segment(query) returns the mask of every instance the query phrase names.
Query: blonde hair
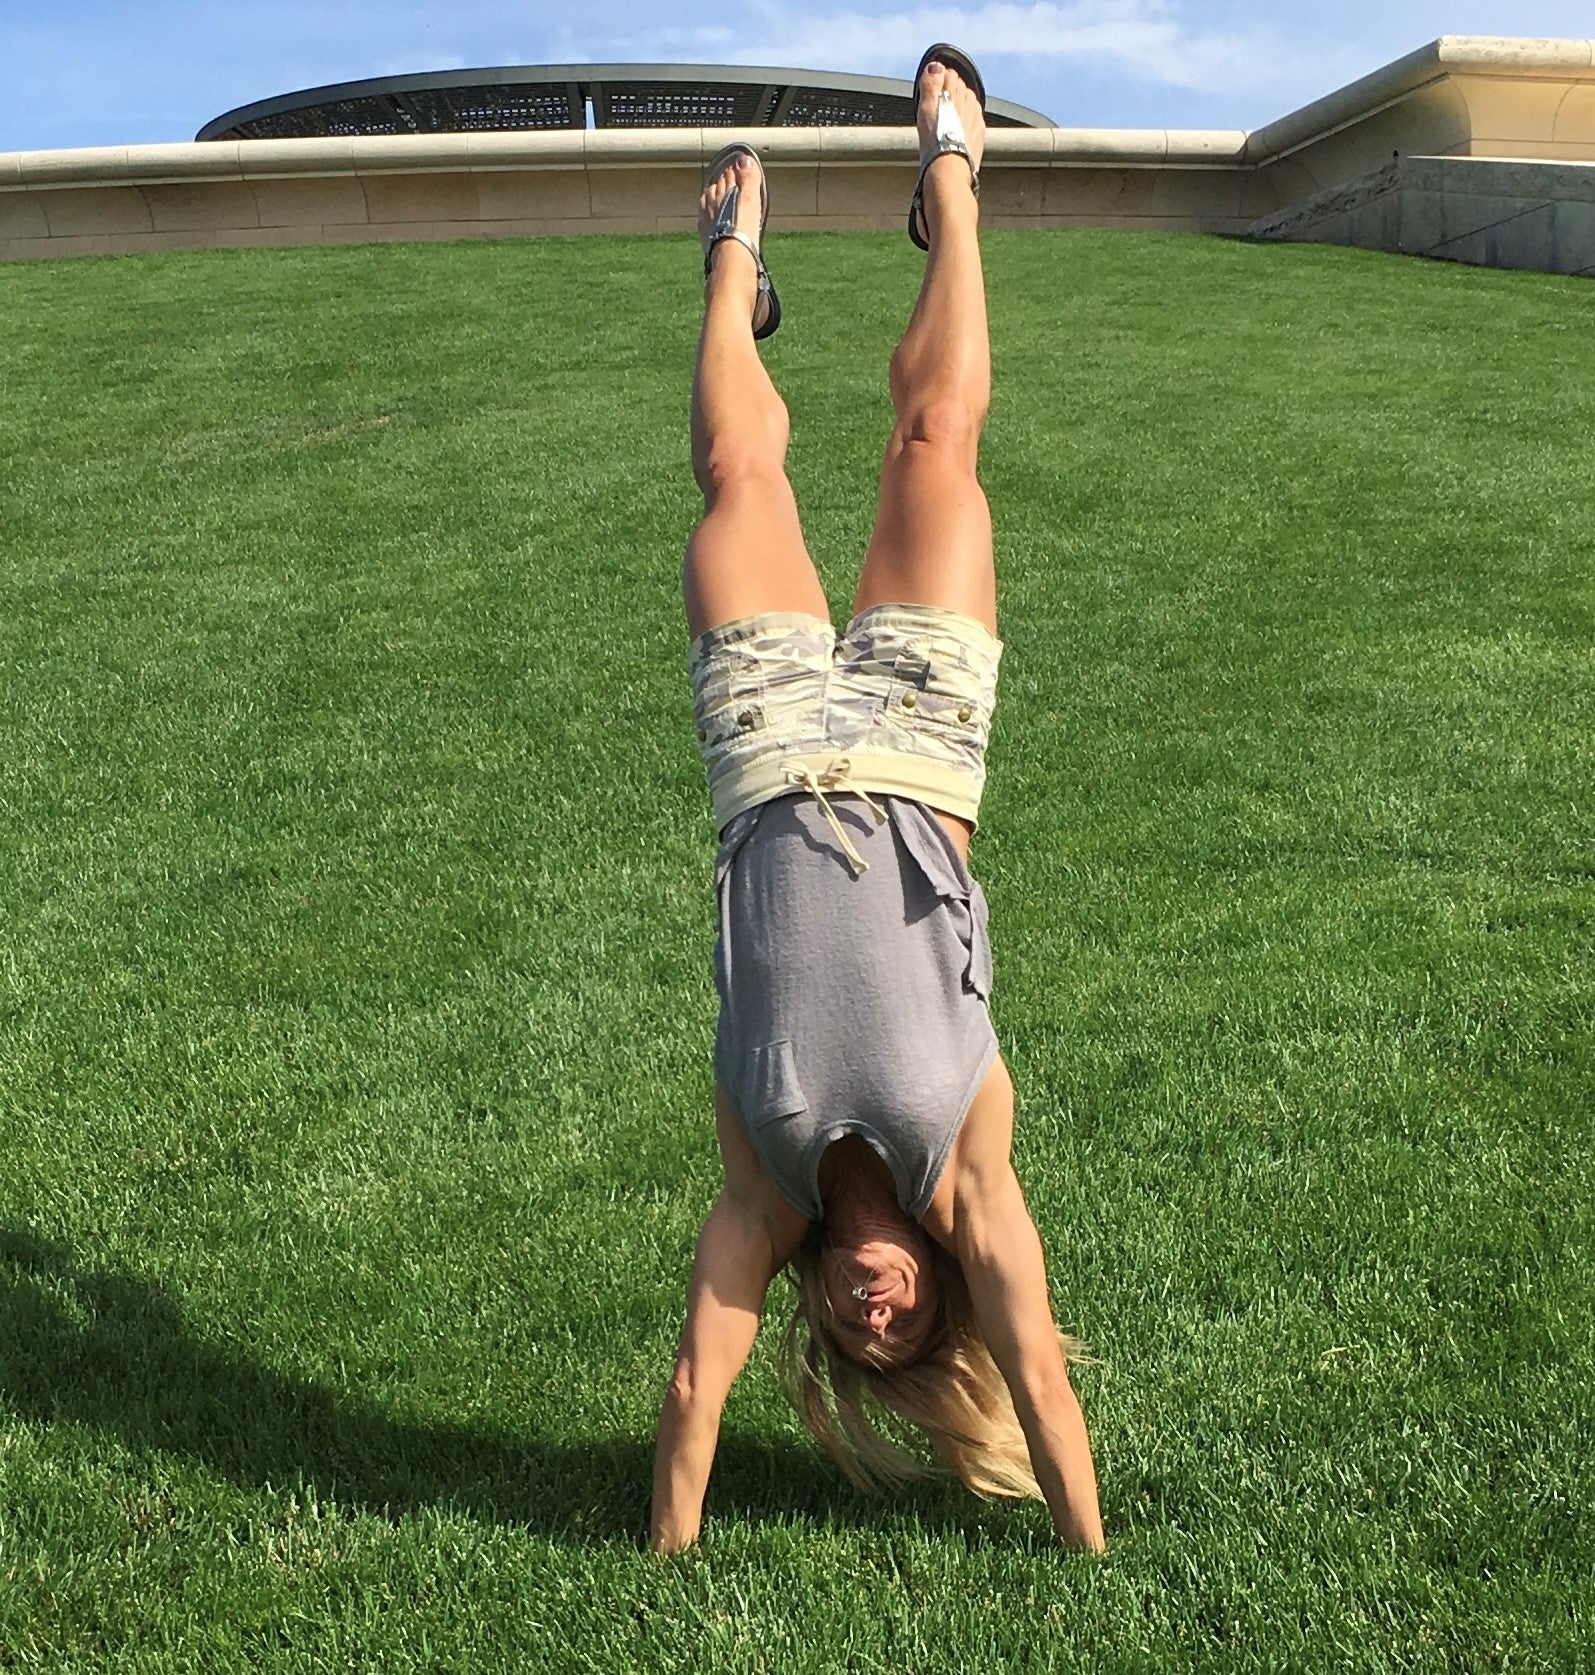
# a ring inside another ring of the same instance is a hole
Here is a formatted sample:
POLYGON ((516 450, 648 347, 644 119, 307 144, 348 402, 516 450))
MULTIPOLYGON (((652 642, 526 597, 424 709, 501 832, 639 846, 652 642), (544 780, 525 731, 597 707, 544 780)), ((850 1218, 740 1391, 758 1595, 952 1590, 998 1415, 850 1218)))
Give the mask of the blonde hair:
MULTIPOLYGON (((780 1349, 781 1380, 809 1432, 854 1485, 866 1491, 891 1490, 945 1468, 980 1496, 1041 1498, 1024 1437, 1006 1385, 975 1322, 966 1283, 956 1261, 938 1248, 934 1254, 939 1297, 938 1316, 923 1347, 908 1360, 877 1340, 861 1344, 855 1355, 843 1349, 821 1270, 823 1233, 815 1226, 789 1268, 799 1294, 780 1349), (939 1462, 939 1468, 881 1427, 880 1418, 890 1415, 923 1433, 939 1462)), ((1067 1360, 1083 1359, 1082 1345, 1059 1334, 1067 1360)))

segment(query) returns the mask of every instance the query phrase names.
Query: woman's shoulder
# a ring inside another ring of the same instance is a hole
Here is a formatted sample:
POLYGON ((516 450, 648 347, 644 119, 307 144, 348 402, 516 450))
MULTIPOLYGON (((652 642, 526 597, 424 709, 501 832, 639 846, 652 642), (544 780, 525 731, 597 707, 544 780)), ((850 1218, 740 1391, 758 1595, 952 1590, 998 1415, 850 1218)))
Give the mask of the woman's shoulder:
POLYGON ((1014 1089, 1006 1064, 999 1053, 969 1107, 922 1221, 927 1233, 947 1250, 956 1250, 960 1205, 966 1210, 989 1195, 989 1189, 1003 1186, 1012 1174, 1011 1158, 1014 1115, 1014 1089))
POLYGON ((746 1212, 761 1222, 769 1236, 775 1268, 785 1267, 809 1229, 809 1220, 789 1203, 778 1190, 753 1147, 746 1130, 721 1089, 717 1088, 715 1102, 716 1132, 721 1155, 724 1194, 746 1212))

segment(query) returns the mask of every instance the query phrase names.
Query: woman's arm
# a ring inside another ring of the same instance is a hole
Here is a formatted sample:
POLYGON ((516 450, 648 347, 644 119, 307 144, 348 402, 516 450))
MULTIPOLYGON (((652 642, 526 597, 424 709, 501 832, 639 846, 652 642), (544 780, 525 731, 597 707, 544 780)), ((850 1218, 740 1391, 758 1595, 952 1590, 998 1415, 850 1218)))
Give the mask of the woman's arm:
POLYGON ((699 1534, 703 1501, 715 1451, 723 1405, 754 1344, 767 1289, 775 1271, 771 1237, 758 1211, 723 1191, 700 1232, 695 1252, 685 1327, 660 1417, 653 1478, 651 1545, 655 1552, 676 1552, 692 1544, 699 1534))
POLYGON ((807 1223, 771 1186, 741 1125, 717 1089, 716 1124, 725 1184, 698 1237, 691 1279, 686 1321, 660 1418, 654 1470, 651 1545, 656 1552, 677 1552, 696 1541, 724 1403, 752 1348, 769 1283, 790 1258, 807 1230, 807 1223))
POLYGON ((1008 1386, 1028 1446, 1033 1468, 1060 1537, 1070 1545, 1099 1551, 1104 1545, 1094 1466, 1088 1436, 1051 1312, 1042 1245, 1010 1161, 1013 1124, 1013 1086, 999 1064, 968 1113, 949 1172, 950 1241, 960 1262, 982 1336, 1008 1386))
POLYGON ((960 1261, 982 1335, 1010 1390, 1038 1480, 1060 1537, 1070 1545, 1100 1552, 1104 1542, 1094 1467, 1088 1435, 1051 1313, 1041 1244, 1013 1170, 1004 1160, 1005 1183, 999 1180, 960 1199, 958 1245, 960 1261))

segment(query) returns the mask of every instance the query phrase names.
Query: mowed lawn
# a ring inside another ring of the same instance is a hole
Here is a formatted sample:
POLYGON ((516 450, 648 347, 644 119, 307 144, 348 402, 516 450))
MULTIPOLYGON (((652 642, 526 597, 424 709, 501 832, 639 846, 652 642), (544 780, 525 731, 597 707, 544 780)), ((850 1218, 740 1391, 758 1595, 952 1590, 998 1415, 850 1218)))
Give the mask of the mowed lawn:
MULTIPOLYGON (((1590 1651, 1595 1414, 1595 587, 1595 286, 1349 252, 1152 235, 994 233, 987 239, 996 386, 982 469, 995 514, 1006 658, 976 865, 992 900, 997 1022, 1021 1094, 1017 1160, 1048 1249, 1057 1315, 1098 1357, 1077 1376, 1097 1450, 1110 1552, 1098 1562, 1060 1552, 1040 1506, 985 1503, 938 1484, 896 1503, 859 1497, 810 1451, 770 1372, 787 1286, 728 1410, 702 1547, 673 1562, 643 1552, 653 1420, 675 1342, 692 1240, 718 1184, 710 1121, 710 818, 692 737, 677 589, 681 545, 696 512, 684 418, 701 269, 681 237, 226 253, 6 266, 0 278, 0 1670, 789 1671, 1572 1669, 1590 1651)), ((887 408, 884 368, 922 260, 899 235, 772 238, 788 320, 766 358, 793 411, 792 473, 814 553, 840 616, 868 533, 887 408)))

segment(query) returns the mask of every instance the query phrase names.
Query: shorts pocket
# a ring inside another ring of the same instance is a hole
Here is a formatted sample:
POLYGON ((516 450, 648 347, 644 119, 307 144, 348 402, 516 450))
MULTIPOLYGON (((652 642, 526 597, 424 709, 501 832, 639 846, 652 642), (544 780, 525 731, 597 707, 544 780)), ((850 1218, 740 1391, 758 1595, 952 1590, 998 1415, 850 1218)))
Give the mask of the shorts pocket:
POLYGON ((956 642, 927 640, 897 656, 887 710, 896 719, 954 748, 983 750, 991 706, 977 671, 970 666, 966 651, 956 642))
POLYGON ((724 745, 741 735, 758 730, 764 726, 765 678, 759 657, 734 646, 718 649, 693 673, 694 720, 700 746, 710 750, 724 745))
POLYGON ((750 1126, 755 1127, 805 1112, 808 1108, 807 1101, 797 1077, 792 1042, 783 1038, 754 1049, 748 1054, 745 1117, 750 1126))

